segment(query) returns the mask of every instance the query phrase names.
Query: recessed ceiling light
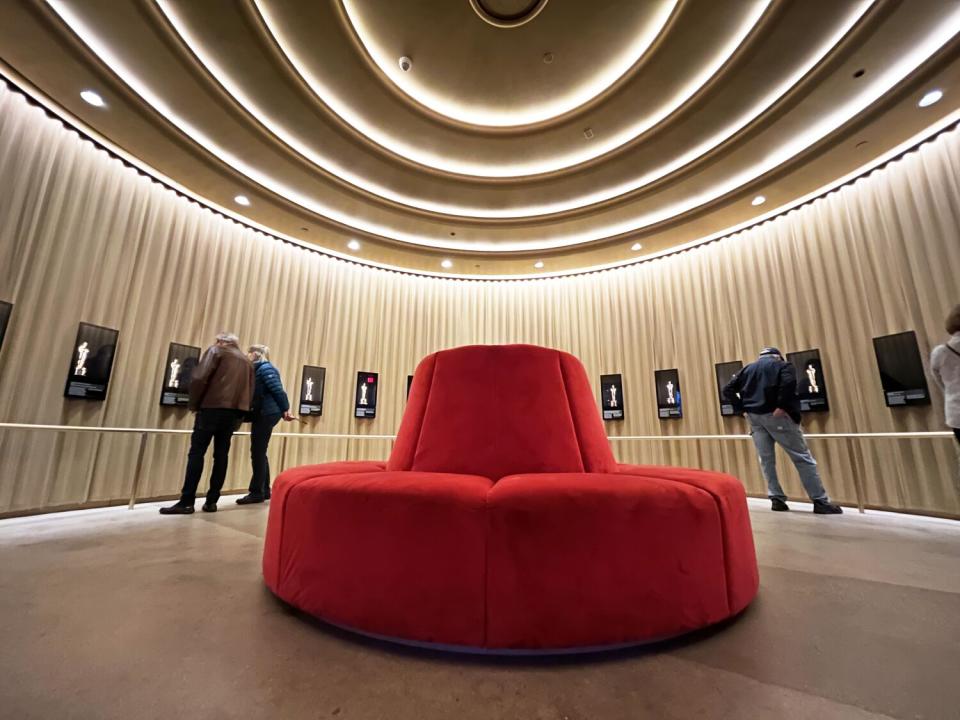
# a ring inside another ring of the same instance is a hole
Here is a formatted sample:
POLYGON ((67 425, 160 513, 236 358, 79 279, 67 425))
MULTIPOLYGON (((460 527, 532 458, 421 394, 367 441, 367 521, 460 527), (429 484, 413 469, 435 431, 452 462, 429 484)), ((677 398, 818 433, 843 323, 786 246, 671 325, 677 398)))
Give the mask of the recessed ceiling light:
POLYGON ((544 265, 543 261, 537 261, 534 265, 535 268, 540 269, 544 267, 544 265))
POLYGON ((590 129, 589 127, 584 129, 583 134, 585 139, 592 139, 594 136, 594 132, 591 127, 590 129))
POLYGON ((865 73, 865 69, 861 68, 859 69, 853 73, 853 78, 858 78, 862 77, 865 73))
POLYGON ((443 268, 448 269, 452 267, 453 265, 452 261, 448 259, 444 259, 443 261, 442 259, 441 265, 443 268))
POLYGON ((761 205, 766 202, 766 198, 762 195, 757 195, 752 201, 752 206, 757 206, 761 205))
POLYGON ((643 246, 642 245, 641 243, 634 243, 631 247, 632 252, 633 251, 637 251, 641 250, 643 246))
POLYGON ((928 92, 922 97, 918 103, 919 107, 927 107, 936 103, 942 98, 943 92, 939 89, 935 89, 928 92))
POLYGON ((248 206, 251 204, 249 199, 244 195, 236 195, 234 201, 238 204, 244 206, 248 206))
POLYGON ((361 245, 357 240, 353 239, 348 242, 347 246, 351 250, 356 251, 360 249, 361 245))
POLYGON ((96 107, 104 107, 106 104, 102 97, 97 92, 88 89, 81 92, 80 95, 85 102, 96 107))
POLYGON ((553 62, 554 58, 554 54, 552 52, 548 52, 543 55, 543 62, 546 64, 550 64, 553 62))

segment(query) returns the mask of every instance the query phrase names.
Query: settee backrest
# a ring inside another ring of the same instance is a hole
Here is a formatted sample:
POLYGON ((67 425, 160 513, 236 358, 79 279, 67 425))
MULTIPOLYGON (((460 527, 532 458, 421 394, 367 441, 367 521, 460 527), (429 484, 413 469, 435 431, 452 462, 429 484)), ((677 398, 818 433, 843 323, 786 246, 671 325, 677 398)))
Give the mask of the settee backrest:
POLYGON ((438 352, 425 358, 416 369, 407 405, 387 469, 470 474, 496 479, 513 474, 555 472, 614 472, 615 463, 586 373, 578 358, 560 351, 529 345, 469 346, 438 352))

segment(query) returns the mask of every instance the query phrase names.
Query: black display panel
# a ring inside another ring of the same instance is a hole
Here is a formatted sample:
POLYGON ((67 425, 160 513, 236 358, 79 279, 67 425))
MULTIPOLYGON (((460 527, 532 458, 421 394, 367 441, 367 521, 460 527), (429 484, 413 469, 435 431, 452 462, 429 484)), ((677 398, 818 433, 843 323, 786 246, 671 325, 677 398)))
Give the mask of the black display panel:
POLYGON ((11 303, 0 301, 0 349, 2 349, 4 339, 13 307, 11 303))
POLYGON ((299 400, 299 415, 304 416, 321 416, 323 411, 323 402, 325 386, 325 368, 316 366, 308 366, 303 366, 299 400))
POLYGON ((679 373, 678 369, 655 370, 656 393, 658 408, 658 416, 661 420, 682 418, 682 400, 679 373))
POLYGON ((189 401, 189 388, 193 373, 199 362, 201 349, 197 347, 175 343, 170 343, 164 367, 164 372, 160 402, 161 406, 186 406, 189 401))
POLYGON ((925 405, 930 403, 930 397, 920 351, 914 330, 901 333, 879 337, 873 339, 878 368, 887 406, 892 407, 914 405, 925 405))
POLYGON ((65 397, 75 399, 102 400, 106 397, 119 334, 116 330, 86 323, 80 323, 71 356, 71 360, 64 392, 65 397))
POLYGON ((357 381, 355 399, 355 417, 360 418, 374 418, 376 414, 378 381, 378 373, 362 371, 357 373, 357 381))
POLYGON ((786 354, 786 359, 796 368, 797 382, 797 392, 802 412, 824 412, 829 410, 827 387, 819 350, 814 349, 786 354))
POLYGON ((610 420, 620 420, 624 419, 624 413, 625 409, 624 404, 622 374, 609 374, 600 376, 600 389, 602 416, 605 421, 610 420))
POLYGON ((408 375, 406 383, 406 396, 409 400, 409 396, 412 385, 414 375, 408 375))
POLYGON ((721 416, 727 417, 742 414, 742 409, 737 401, 739 396, 731 399, 725 398, 723 394, 723 388, 743 367, 743 363, 739 360, 715 364, 715 372, 717 384, 718 397, 721 416))

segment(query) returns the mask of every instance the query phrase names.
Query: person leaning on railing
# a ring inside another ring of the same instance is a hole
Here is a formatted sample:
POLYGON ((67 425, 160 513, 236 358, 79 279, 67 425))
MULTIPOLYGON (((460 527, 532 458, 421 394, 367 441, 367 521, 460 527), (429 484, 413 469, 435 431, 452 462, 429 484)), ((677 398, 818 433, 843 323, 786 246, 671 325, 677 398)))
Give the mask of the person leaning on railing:
POLYGON ((270 478, 269 461, 267 452, 273 429, 280 420, 290 421, 295 418, 290 412, 290 404, 277 369, 269 360, 269 350, 267 346, 258 344, 249 346, 248 356, 255 370, 255 387, 253 405, 251 412, 251 453, 252 473, 248 494, 235 502, 240 505, 261 503, 270 498, 270 478))

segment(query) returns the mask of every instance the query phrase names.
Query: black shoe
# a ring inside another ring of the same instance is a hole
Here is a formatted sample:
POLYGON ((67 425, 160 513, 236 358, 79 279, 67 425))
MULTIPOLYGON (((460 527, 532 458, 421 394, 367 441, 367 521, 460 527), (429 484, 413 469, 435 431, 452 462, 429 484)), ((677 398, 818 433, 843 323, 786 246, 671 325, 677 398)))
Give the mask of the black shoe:
POLYGON ((217 503, 207 501, 203 504, 202 509, 203 513, 204 512, 212 513, 217 512, 217 503))
POLYGON ((186 505, 179 502, 171 506, 160 508, 159 512, 163 515, 185 515, 194 513, 194 505, 186 505))
POLYGON ((265 498, 262 496, 250 493, 236 500, 236 504, 241 505, 263 503, 265 498))
POLYGON ((771 498, 771 510, 776 512, 780 512, 789 511, 790 509, 786 502, 778 498, 771 498))
POLYGON ((819 500, 814 500, 814 514, 842 514, 843 510, 839 505, 833 504, 827 501, 819 500))
POLYGON ((264 500, 269 500, 271 497, 271 492, 268 490, 264 495, 264 500))

